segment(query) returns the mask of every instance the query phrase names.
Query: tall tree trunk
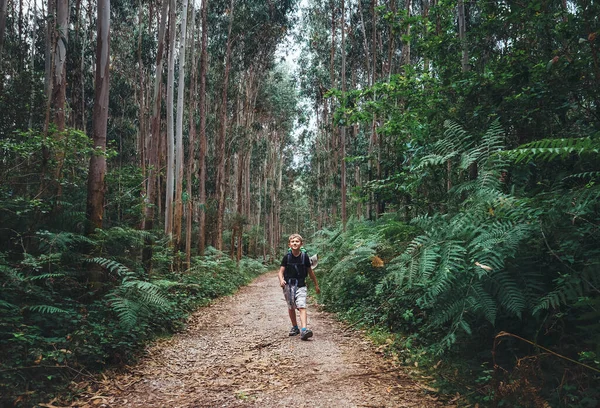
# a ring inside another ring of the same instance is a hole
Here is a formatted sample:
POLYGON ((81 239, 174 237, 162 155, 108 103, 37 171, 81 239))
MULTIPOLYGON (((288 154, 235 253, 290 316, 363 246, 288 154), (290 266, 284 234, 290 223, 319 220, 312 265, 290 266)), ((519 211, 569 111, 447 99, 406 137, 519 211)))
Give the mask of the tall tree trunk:
POLYGON ((225 171, 225 138, 227 126, 227 96, 230 68, 230 60, 232 45, 232 40, 231 36, 234 14, 234 0, 231 0, 229 12, 230 17, 224 65, 224 76, 221 102, 220 121, 219 131, 216 145, 217 167, 217 205, 216 248, 222 251, 222 241, 224 220, 225 200, 225 191, 227 175, 225 171))
MULTIPOLYGON (((57 128, 56 140, 60 142, 64 137, 64 131, 66 127, 66 58, 68 38, 69 5, 68 0, 56 0, 56 14, 57 18, 53 61, 54 65, 53 72, 52 98, 53 120, 57 128)), ((55 175, 55 180, 58 184, 57 196, 62 195, 62 185, 59 181, 61 177, 65 153, 63 148, 59 146, 55 175)))
POLYGON ((96 61, 95 90, 93 116, 93 144, 95 152, 91 157, 88 176, 87 195, 87 206, 86 213, 88 222, 86 231, 90 233, 102 226, 104 204, 105 186, 104 179, 106 172, 106 159, 105 155, 108 112, 109 88, 110 34, 110 0, 99 0, 98 4, 96 61))
MULTIPOLYGON (((0 0, 0 63, 4 60, 2 55, 3 53, 3 48, 5 36, 6 24, 6 20, 8 0, 0 0)), ((3 67, 0 65, 0 71, 3 67)))
POLYGON ((208 35, 207 14, 208 0, 202 0, 201 21, 202 21, 201 54, 200 80, 199 99, 199 107, 200 105, 199 120, 200 133, 199 136, 199 156, 198 160, 199 182, 199 237, 198 241, 199 251, 199 255, 203 256, 206 244, 206 206, 207 202, 206 189, 206 156, 207 152, 206 131, 206 79, 208 63, 208 54, 207 49, 208 35))
MULTIPOLYGON (((5 22, 6 4, 6 0, 0 0, 0 77, 2 77, 2 46, 5 27, 5 22), (4 11, 1 9, 4 8, 4 11)), ((35 44, 31 48, 31 67, 35 66, 36 47, 35 46, 37 38, 37 31, 35 27, 37 23, 37 2, 33 2, 33 22, 34 28, 32 31, 32 44, 35 44)), ((33 129, 33 116, 36 87, 37 89, 36 80, 32 78, 30 98, 29 106, 30 112, 29 110, 28 128, 33 129)), ((0 97, 2 93, 2 85, 0 85, 0 97)))
MULTIPOLYGON (((403 59, 403 65, 410 65, 411 59, 411 44, 410 40, 411 30, 411 26, 408 22, 405 35, 406 35, 407 41, 403 43, 402 49, 403 59)), ((410 20, 412 11, 411 8, 411 0, 406 0, 406 18, 410 20)), ((391 68, 390 71, 391 74, 391 68)))
POLYGON ((64 132, 66 124, 65 108, 66 100, 66 57, 68 38, 68 25, 69 9, 68 0, 56 0, 56 14, 57 18, 56 27, 56 32, 53 63, 54 61, 53 80, 53 87, 52 102, 54 113, 54 121, 59 132, 64 132))
MULTIPOLYGON (((331 131, 328 140, 328 146, 327 150, 333 154, 327 156, 328 160, 327 165, 327 172, 330 180, 333 180, 326 185, 333 197, 337 193, 336 189, 337 159, 338 154, 337 147, 337 128, 334 122, 335 103, 334 98, 330 98, 330 111, 329 124, 331 131)), ((330 89, 337 88, 335 75, 336 69, 335 59, 337 24, 336 15, 336 6, 335 1, 330 0, 331 14, 331 36, 330 59, 330 89)), ((329 210, 333 223, 337 218, 337 200, 331 200, 331 207, 329 210)))
MULTIPOLYGON (((422 17, 422 18, 425 23, 424 25, 423 23, 423 34, 424 38, 428 39, 429 16, 429 12, 430 6, 429 1, 431 0, 423 0, 422 17)), ((429 73, 430 69, 430 61, 427 55, 424 58, 424 73, 429 73)))
MULTIPOLYGON (((138 115, 139 127, 137 135, 137 147, 139 158, 138 162, 142 172, 142 174, 146 175, 146 152, 145 145, 146 123, 144 119, 146 114, 145 101, 144 68, 143 70, 142 49, 143 19, 143 11, 142 0, 139 0, 138 7, 138 39, 137 46, 138 68, 138 107, 139 105, 138 115)), ((145 190, 145 185, 142 189, 145 190)), ((145 196, 145 191, 142 192, 145 196)))
POLYGON ((188 198, 186 224, 186 262, 188 270, 191 266, 191 253, 192 231, 192 221, 194 217, 194 204, 192 188, 193 180, 193 171, 196 158, 196 114, 198 106, 197 91, 197 58, 195 54, 195 48, 196 42, 195 35, 196 31, 194 2, 192 2, 190 13, 192 17, 192 30, 190 50, 190 55, 192 59, 192 71, 190 82, 190 99, 189 124, 190 128, 189 133, 189 140, 188 159, 186 183, 186 191, 188 198))
MULTIPOLYGON (((169 1, 164 0, 160 17, 157 52, 156 57, 155 73, 152 105, 151 130, 146 145, 148 161, 147 184, 146 190, 147 198, 145 203, 145 222, 144 229, 150 232, 154 227, 154 222, 155 214, 154 207, 156 203, 158 191, 157 178, 157 171, 159 163, 158 157, 160 137, 160 118, 162 94, 162 79, 164 46, 164 42, 169 1)), ((149 238, 145 243, 142 260, 147 273, 151 273, 152 246, 152 242, 149 238)))
POLYGON ((181 15, 180 43, 179 56, 179 69, 178 88, 177 107, 176 130, 176 178, 174 222, 173 222, 175 238, 175 248, 179 249, 181 243, 181 239, 183 215, 183 204, 182 197, 183 189, 184 167, 183 125, 184 98, 185 82, 185 48, 187 33, 188 0, 183 0, 181 15))
MULTIPOLYGON (((466 16, 465 9, 464 0, 458 0, 458 17, 459 35, 459 39, 461 44, 462 52, 461 64, 462 72, 466 72, 470 71, 469 57, 468 46, 466 35, 466 16)), ((478 174, 478 167, 476 161, 469 166, 469 176, 471 180, 476 179, 478 174)), ((450 174, 447 176, 450 177, 450 174)))
POLYGON ((464 0, 458 0, 458 16, 459 36, 462 52, 461 64, 463 73, 469 71, 469 59, 468 48, 466 38, 466 21, 464 0))
MULTIPOLYGON (((345 120, 340 129, 341 165, 341 213, 343 229, 345 231, 347 222, 346 195, 346 163, 345 159, 346 155, 346 131, 345 120)), ((342 97, 343 102, 345 105, 346 83, 346 61, 345 38, 345 0, 341 0, 341 58, 342 56, 341 71, 342 97)))
POLYGON ((175 43, 176 20, 175 15, 175 10, 176 0, 171 0, 169 8, 169 56, 167 86, 167 163, 165 201, 165 233, 171 240, 173 233, 173 202, 174 188, 175 166, 175 146, 174 123, 173 111, 174 97, 175 43))

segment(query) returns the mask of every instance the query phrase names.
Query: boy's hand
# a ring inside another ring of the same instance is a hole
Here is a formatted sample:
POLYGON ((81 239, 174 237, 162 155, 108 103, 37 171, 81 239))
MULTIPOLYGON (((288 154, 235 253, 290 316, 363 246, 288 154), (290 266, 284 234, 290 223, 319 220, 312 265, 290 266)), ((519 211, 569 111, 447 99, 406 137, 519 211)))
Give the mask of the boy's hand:
POLYGON ((285 280, 280 280, 280 286, 283 288, 286 284, 285 280))
POLYGON ((319 284, 315 285, 315 292, 318 294, 320 294, 321 290, 320 292, 320 287, 317 285, 319 284))

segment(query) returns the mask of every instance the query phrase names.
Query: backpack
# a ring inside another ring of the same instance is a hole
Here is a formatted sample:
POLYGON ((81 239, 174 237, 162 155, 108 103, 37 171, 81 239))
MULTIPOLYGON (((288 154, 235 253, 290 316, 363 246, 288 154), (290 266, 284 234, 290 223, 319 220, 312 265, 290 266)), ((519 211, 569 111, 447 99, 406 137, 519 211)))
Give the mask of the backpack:
MULTIPOLYGON (((310 262, 312 270, 313 269, 315 269, 318 263, 318 254, 309 257, 310 262)), ((304 264, 307 253, 306 249, 302 246, 300 249, 301 253, 301 263, 304 264)), ((291 248, 288 248, 288 254, 287 252, 288 260, 287 259, 288 263, 289 264, 291 260, 291 255, 292 251, 291 248)))

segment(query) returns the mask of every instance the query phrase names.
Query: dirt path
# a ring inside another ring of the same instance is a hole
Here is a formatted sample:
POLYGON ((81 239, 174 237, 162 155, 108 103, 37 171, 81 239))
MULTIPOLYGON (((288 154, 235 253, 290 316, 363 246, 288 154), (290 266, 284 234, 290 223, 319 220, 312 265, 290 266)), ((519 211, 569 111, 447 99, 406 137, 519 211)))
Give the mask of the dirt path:
POLYGON ((314 332, 314 337, 308 341, 288 336, 289 324, 285 303, 274 272, 260 277, 233 296, 217 300, 210 306, 200 310, 193 315, 185 332, 168 340, 158 342, 149 347, 146 355, 136 366, 130 367, 127 372, 106 378, 96 389, 75 405, 81 407, 341 407, 444 407, 405 374, 402 368, 395 368, 375 352, 375 348, 358 333, 344 333, 341 325, 326 313, 320 311, 313 305, 309 305, 309 326, 314 332))

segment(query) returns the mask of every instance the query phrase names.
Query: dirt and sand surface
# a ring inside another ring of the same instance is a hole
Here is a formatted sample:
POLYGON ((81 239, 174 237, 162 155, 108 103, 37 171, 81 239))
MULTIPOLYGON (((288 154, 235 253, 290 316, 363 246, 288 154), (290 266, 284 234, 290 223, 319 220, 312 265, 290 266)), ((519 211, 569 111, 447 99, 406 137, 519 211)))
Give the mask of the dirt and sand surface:
POLYGON ((274 271, 259 277, 249 285, 240 289, 235 295, 219 299, 191 316, 186 330, 167 340, 159 340, 148 347, 143 357, 134 365, 116 372, 106 373, 100 380, 88 385, 88 391, 70 406, 85 407, 321 407, 327 408, 350 407, 451 407, 441 402, 428 386, 411 379, 407 367, 397 366, 385 359, 378 348, 357 331, 344 329, 343 325, 313 303, 308 305, 309 325, 315 335, 306 342, 288 335, 290 325, 285 302, 274 271))

